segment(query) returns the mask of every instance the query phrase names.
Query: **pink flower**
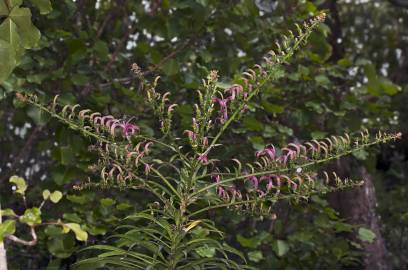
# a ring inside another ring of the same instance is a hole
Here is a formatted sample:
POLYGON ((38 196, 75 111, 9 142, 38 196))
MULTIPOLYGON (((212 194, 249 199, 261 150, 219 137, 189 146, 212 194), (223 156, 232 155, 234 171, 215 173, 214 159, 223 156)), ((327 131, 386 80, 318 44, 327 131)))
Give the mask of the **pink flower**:
POLYGON ((224 198, 225 198, 226 194, 226 192, 224 188, 223 187, 219 187, 217 188, 218 192, 217 192, 219 197, 224 198))
POLYGON ((261 183, 263 181, 268 181, 268 184, 267 182, 266 189, 268 193, 274 186, 272 178, 272 176, 262 176, 260 179, 261 183))
POLYGON ((128 137, 132 135, 140 130, 139 127, 133 124, 129 123, 129 121, 126 122, 122 124, 122 129, 125 136, 126 137, 128 137))
POLYGON ((243 87, 241 85, 235 84, 229 88, 225 90, 225 93, 229 93, 231 95, 228 98, 228 100, 235 100, 235 98, 243 93, 243 87))
POLYGON ((208 145, 208 138, 207 137, 203 137, 202 142, 203 145, 206 146, 208 145))
POLYGON ((168 112, 169 114, 174 111, 174 108, 179 105, 176 104, 173 104, 168 107, 168 112))
POLYGON ((255 188, 256 189, 258 189, 259 183, 258 179, 256 178, 258 177, 252 176, 251 176, 246 179, 250 181, 251 181, 255 188))
POLYGON ((199 161, 203 164, 205 165, 208 164, 209 160, 208 161, 208 156, 205 154, 200 154, 198 158, 196 159, 199 161))
POLYGON ((150 173, 151 167, 149 164, 145 163, 144 166, 144 171, 145 175, 148 175, 150 173))
POLYGON ((221 182, 220 181, 220 175, 214 175, 213 177, 212 175, 212 180, 217 183, 221 182))
POLYGON ((258 158, 264 156, 268 156, 270 160, 274 161, 275 159, 276 161, 276 151, 274 146, 272 145, 262 150, 256 152, 256 157, 258 158))
POLYGON ((149 150, 150 146, 154 143, 153 142, 149 142, 145 144, 144 147, 144 151, 147 155, 150 151, 150 148, 149 150))
POLYGON ((186 135, 188 136, 190 140, 196 140, 196 135, 193 131, 187 130, 186 131, 185 129, 184 134, 188 134, 186 135))
POLYGON ((220 116, 221 123, 224 123, 227 119, 228 121, 228 116, 227 109, 228 111, 227 104, 229 100, 227 99, 214 98, 213 101, 214 102, 218 103, 218 104, 220 107, 221 118, 220 116))

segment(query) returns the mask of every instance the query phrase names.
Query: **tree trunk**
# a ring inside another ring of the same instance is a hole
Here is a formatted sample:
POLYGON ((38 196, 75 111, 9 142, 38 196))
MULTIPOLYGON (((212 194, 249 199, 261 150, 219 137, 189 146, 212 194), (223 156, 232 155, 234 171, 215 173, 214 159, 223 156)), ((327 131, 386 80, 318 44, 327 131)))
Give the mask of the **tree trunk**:
MULTIPOLYGON (((1 241, 0 244, 0 270, 7 270, 7 263, 6 250, 4 246, 4 241, 1 241)), ((1 223, 2 225, 1 203, 0 205, 0 225, 1 223)))
MULTIPOLYGON (((353 224, 360 225, 371 230, 376 234, 376 238, 371 244, 367 243, 363 246, 365 254, 364 259, 364 265, 366 270, 385 270, 389 269, 387 262, 387 251, 385 246, 385 242, 381 234, 380 225, 380 221, 375 209, 376 209, 377 201, 372 177, 365 168, 366 167, 359 167, 357 175, 364 180, 364 184, 361 187, 330 194, 330 201, 334 208, 339 211, 341 216, 347 219, 347 221, 353 224)), ((345 162, 338 162, 337 166, 339 173, 341 173, 342 177, 350 177, 350 171, 345 168, 353 168, 350 160, 345 160, 345 162)))

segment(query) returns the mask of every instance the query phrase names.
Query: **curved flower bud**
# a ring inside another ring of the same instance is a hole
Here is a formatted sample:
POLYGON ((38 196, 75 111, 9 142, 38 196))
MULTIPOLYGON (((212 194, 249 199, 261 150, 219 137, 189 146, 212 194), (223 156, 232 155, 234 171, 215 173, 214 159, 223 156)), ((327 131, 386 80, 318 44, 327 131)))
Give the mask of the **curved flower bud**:
POLYGON ((253 185, 255 189, 258 189, 259 183, 259 182, 256 176, 250 176, 246 179, 252 182, 250 183, 254 184, 253 185))
POLYGON ((207 165, 209 163, 208 156, 204 153, 205 154, 200 154, 198 158, 196 159, 199 161, 204 165, 207 165))
POLYGON ((148 175, 150 173, 151 167, 149 164, 145 163, 144 166, 144 171, 145 175, 148 175))
POLYGON ((234 84, 229 88, 225 90, 225 93, 231 94, 230 95, 227 99, 231 100, 235 100, 236 97, 241 95, 243 92, 244 91, 242 86, 238 84, 234 84))
POLYGON ((220 181, 220 175, 214 175, 211 177, 214 182, 219 183, 220 181))
POLYGON ((169 114, 175 110, 173 109, 179 105, 177 104, 173 104, 169 106, 168 109, 168 114, 169 114))
POLYGON ((153 142, 149 142, 145 144, 144 148, 144 152, 147 154, 149 154, 150 150, 150 148, 149 150, 150 146, 154 143, 153 142))
POLYGON ((264 156, 270 157, 268 158, 272 161, 274 161, 276 158, 276 151, 274 146, 272 145, 262 150, 256 152, 256 157, 258 158, 264 156))
POLYGON ((204 146, 208 146, 208 137, 203 137, 202 142, 202 143, 204 146))
POLYGON ((196 135, 193 131, 187 130, 186 129, 183 133, 188 135, 186 136, 188 136, 190 140, 196 140, 197 136, 196 135))

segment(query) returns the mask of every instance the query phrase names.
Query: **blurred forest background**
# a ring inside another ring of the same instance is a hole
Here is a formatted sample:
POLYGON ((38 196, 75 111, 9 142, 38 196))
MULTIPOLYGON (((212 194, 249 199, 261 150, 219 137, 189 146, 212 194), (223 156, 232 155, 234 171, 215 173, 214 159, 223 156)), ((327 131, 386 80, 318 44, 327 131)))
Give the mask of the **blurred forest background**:
MULTIPOLYGON (((321 10, 328 12, 328 20, 311 36, 309 44, 297 54, 279 83, 270 84, 253 104, 251 112, 223 141, 229 152, 238 154, 244 159, 271 142, 275 144, 355 131, 363 128, 402 131, 403 141, 368 152, 363 151, 334 165, 343 176, 367 180, 361 188, 323 196, 314 196, 309 204, 289 205, 282 203, 277 214, 279 218, 272 222, 244 216, 237 216, 226 211, 217 211, 209 214, 228 232, 229 243, 246 254, 251 264, 262 269, 408 269, 408 143, 405 135, 408 128, 408 0, 289 0, 283 1, 263 0, 145 0, 141 1, 119 0, 59 0, 13 1, 31 9, 33 23, 42 35, 38 42, 30 43, 39 33, 32 27, 25 48, 32 48, 21 53, 18 66, 9 74, 3 45, 7 40, 4 28, 0 27, 0 173, 0 196, 2 206, 19 210, 20 202, 11 194, 10 175, 24 176, 30 187, 28 195, 30 203, 41 201, 41 189, 62 190, 65 196, 57 207, 47 206, 42 210, 43 217, 58 218, 82 224, 89 234, 88 244, 99 243, 119 224, 120 219, 139 207, 138 202, 144 199, 129 192, 111 190, 75 192, 71 187, 88 176, 88 166, 94 155, 88 151, 89 141, 73 131, 46 117, 32 107, 21 104, 15 96, 16 91, 27 90, 48 101, 58 93, 64 103, 76 103, 107 114, 135 116, 145 131, 155 125, 149 113, 143 110, 137 84, 130 70, 132 63, 136 63, 152 77, 161 75, 160 89, 170 91, 182 105, 175 110, 180 130, 187 129, 191 118, 193 92, 211 69, 218 69, 222 81, 239 75, 242 69, 260 61, 279 36, 321 10)), ((39 234, 40 241, 35 247, 25 247, 7 242, 9 269, 68 269, 77 259, 77 252, 85 243, 76 241, 74 235, 45 230, 39 234)), ((0 0, 0 8, 9 0, 0 0)), ((4 14, 0 13, 0 25, 4 20, 4 14)))

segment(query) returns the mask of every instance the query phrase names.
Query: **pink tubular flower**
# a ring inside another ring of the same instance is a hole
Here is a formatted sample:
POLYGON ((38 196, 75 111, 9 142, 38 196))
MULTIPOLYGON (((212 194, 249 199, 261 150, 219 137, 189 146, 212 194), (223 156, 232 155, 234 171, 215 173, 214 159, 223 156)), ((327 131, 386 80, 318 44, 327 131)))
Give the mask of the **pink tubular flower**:
POLYGON ((144 151, 147 155, 150 151, 150 148, 149 150, 150 146, 154 143, 153 142, 149 142, 145 144, 144 147, 144 151))
POLYGON ((196 140, 196 135, 193 131, 187 130, 186 131, 185 129, 184 134, 188 134, 186 135, 188 136, 190 140, 196 140))
POLYGON ((214 98, 213 101, 214 102, 218 103, 218 104, 220 107, 221 118, 220 116, 221 123, 224 123, 227 119, 228 121, 228 112, 227 104, 229 100, 227 99, 214 98))
POLYGON ((256 178, 258 177, 252 176, 251 176, 246 179, 252 182, 251 183, 254 185, 255 189, 258 189, 259 183, 258 179, 256 178))
POLYGON ((217 190, 218 196, 222 198, 224 198, 226 196, 226 192, 224 188, 222 187, 218 187, 217 190))
POLYGON ((132 135, 140 130, 138 126, 135 125, 130 123, 131 119, 121 124, 121 126, 123 133, 126 136, 124 137, 128 137, 132 135))
POLYGON ((208 145, 208 137, 203 137, 202 142, 203 145, 206 146, 208 145))
POLYGON ((144 166, 144 171, 145 175, 148 175, 150 173, 151 167, 149 164, 145 163, 144 166))
POLYGON ((209 161, 208 158, 209 157, 205 154, 200 154, 198 158, 196 159, 199 161, 204 165, 207 165, 209 161))
POLYGON ((273 183, 273 178, 272 180, 273 175, 271 176, 263 176, 260 178, 260 182, 265 181, 267 181, 268 182, 266 186, 267 193, 268 191, 269 193, 271 189, 275 187, 273 183))
POLYGON ((269 159, 273 161, 276 160, 276 151, 274 146, 272 145, 262 150, 256 152, 256 157, 258 158, 263 156, 267 156, 269 159))
POLYGON ((178 106, 177 104, 173 104, 168 107, 168 112, 169 114, 174 111, 174 108, 178 106))
POLYGON ((264 191, 260 190, 256 190, 256 191, 259 195, 260 198, 264 197, 266 194, 264 191))
POLYGON ((228 98, 228 100, 235 100, 235 98, 243 93, 243 87, 241 85, 235 84, 229 88, 225 90, 225 93, 229 93, 231 95, 228 98))

